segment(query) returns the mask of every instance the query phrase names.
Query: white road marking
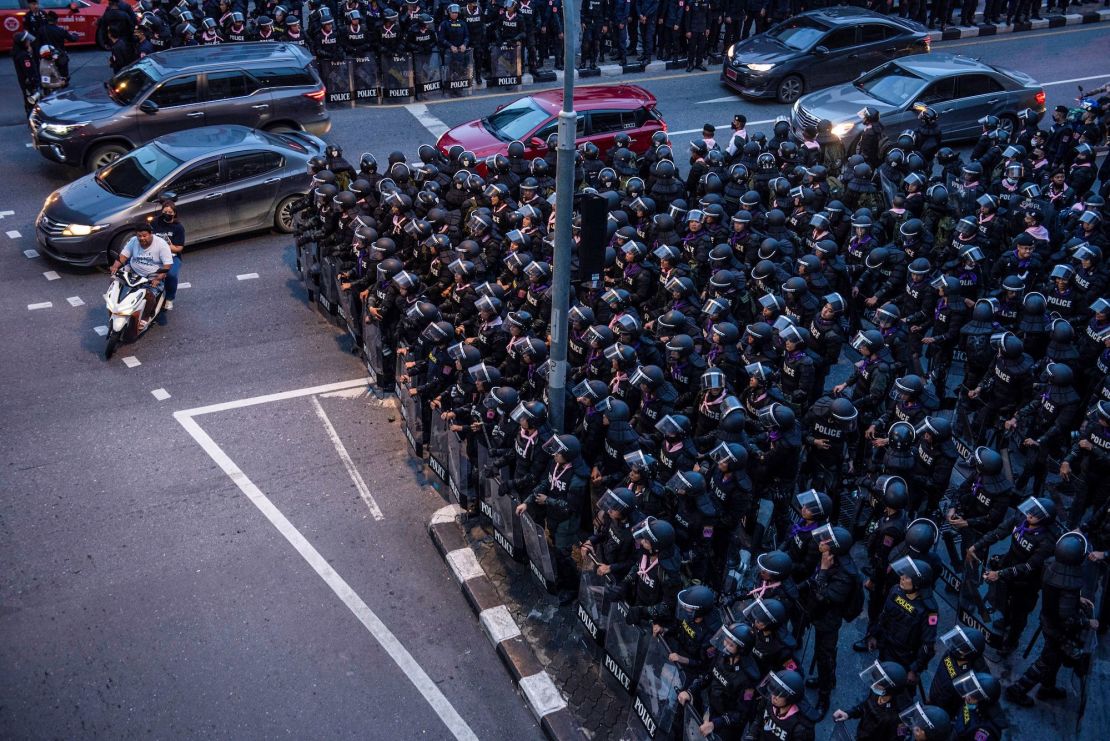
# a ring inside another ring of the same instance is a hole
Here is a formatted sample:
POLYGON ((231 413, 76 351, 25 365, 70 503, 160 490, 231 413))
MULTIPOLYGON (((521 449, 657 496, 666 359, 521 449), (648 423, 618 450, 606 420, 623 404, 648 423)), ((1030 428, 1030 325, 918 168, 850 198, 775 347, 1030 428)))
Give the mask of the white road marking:
POLYGON ((129 368, 133 368, 142 364, 135 356, 127 356, 122 359, 123 363, 129 368))
POLYGON ((1054 81, 1040 84, 1045 87, 1067 84, 1105 78, 1110 77, 1110 73, 1104 73, 1104 74, 1054 81))
POLYGON ((200 426, 194 417, 208 413, 348 388, 367 383, 364 379, 286 392, 175 412, 174 416, 189 434, 318 574, 386 652, 431 706, 455 738, 467 741, 477 741, 477 737, 434 682, 388 628, 337 572, 200 426))
POLYGON ((45 302, 30 304, 27 305, 28 310, 39 310, 52 308, 53 305, 52 302, 45 302))
POLYGON ((241 281, 253 279, 259 279, 259 273, 247 273, 243 274, 237 275, 237 280, 241 281))
POLYGON ((2 219, 8 216, 13 216, 15 212, 12 210, 4 210, 0 211, 0 219, 2 219))
POLYGON ((10 230, 6 232, 7 236, 12 239, 17 239, 22 237, 21 233, 17 230, 10 230))
POLYGON ((33 249, 28 249, 23 251, 23 254, 29 259, 31 259, 39 257, 39 253, 33 249))
POLYGON ((151 391, 152 395, 159 401, 164 401, 172 396, 163 388, 158 388, 151 391))
MULTIPOLYGON (((675 136, 694 133, 700 133, 704 129, 700 128, 693 129, 667 132, 669 136, 675 136)), ((750 121, 747 124, 748 127, 774 123, 779 119, 766 119, 768 120, 750 121)), ((723 130, 727 132, 731 131, 731 122, 728 123, 715 125, 716 130, 723 130)), ((722 141, 727 142, 722 136, 722 141)))
POLYGON ((347 389, 322 394, 318 395, 324 398, 340 398, 353 399, 368 396, 369 392, 367 388, 354 387, 347 389))
POLYGON ((178 285, 178 289, 183 289, 190 288, 192 287, 191 283, 187 282, 180 282, 178 285))
POLYGON ((738 97, 731 95, 717 98, 695 102, 695 105, 712 104, 728 102, 736 102, 738 97))
POLYGON ((46 271, 42 273, 46 280, 51 281, 58 280, 61 276, 55 271, 46 271))
POLYGON ((330 439, 361 497, 368 507, 375 520, 383 520, 384 516, 373 497, 369 489, 346 449, 322 406, 316 397, 311 398, 317 415, 321 420, 330 439))
POLYGON ((33 143, 29 142, 27 143, 25 143, 25 147, 30 148, 34 147, 33 143))
POLYGON ((78 307, 83 305, 86 303, 78 296, 67 297, 67 302, 73 307, 78 307))
POLYGON ((437 140, 450 129, 446 124, 430 112, 427 105, 422 103, 415 103, 404 106, 437 140))
POLYGON ((98 325, 93 328, 93 331, 100 336, 106 336, 108 332, 108 327, 104 325, 98 325))

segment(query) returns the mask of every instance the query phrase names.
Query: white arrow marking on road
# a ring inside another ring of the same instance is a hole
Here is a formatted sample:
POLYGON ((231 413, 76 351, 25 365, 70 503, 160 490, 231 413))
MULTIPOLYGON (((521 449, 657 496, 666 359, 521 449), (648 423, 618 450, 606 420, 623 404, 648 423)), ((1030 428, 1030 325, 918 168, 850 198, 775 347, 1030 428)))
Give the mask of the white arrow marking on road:
POLYGON ((47 302, 36 303, 32 304, 28 304, 27 308, 32 311, 52 308, 53 305, 52 302, 47 301, 47 302))
POLYGON ((39 257, 39 253, 33 249, 23 250, 23 254, 29 259, 31 259, 39 257))
POLYGON ((237 280, 241 281, 260 278, 258 273, 249 273, 237 275, 237 280))
POLYGON ((129 368, 133 368, 142 364, 135 356, 127 356, 122 359, 123 363, 129 368))
POLYGON ((17 239, 22 237, 21 233, 17 230, 10 230, 6 232, 7 236, 12 239, 17 239))
POLYGON ((364 480, 356 467, 318 399, 314 396, 312 400, 317 415, 321 420, 330 439, 361 497, 367 505, 375 520, 383 520, 384 516, 370 492, 364 480))
POLYGON ((67 297, 67 302, 73 307, 78 307, 83 305, 86 303, 79 297, 77 296, 67 297))
POLYGON ((45 271, 43 274, 44 278, 49 281, 52 281, 60 279, 60 275, 55 271, 45 271))
POLYGON ((108 327, 104 325, 99 325, 93 328, 94 332, 100 336, 106 336, 108 332, 108 327))
POLYGON ((158 388, 151 391, 152 395, 159 401, 164 401, 172 396, 163 388, 158 388))
POLYGON ((415 103, 404 106, 437 140, 450 129, 444 122, 429 112, 428 105, 421 103, 415 103))
POLYGON ((695 102, 695 105, 710 104, 722 103, 727 102, 735 102, 739 100, 736 96, 725 96, 717 98, 695 102))

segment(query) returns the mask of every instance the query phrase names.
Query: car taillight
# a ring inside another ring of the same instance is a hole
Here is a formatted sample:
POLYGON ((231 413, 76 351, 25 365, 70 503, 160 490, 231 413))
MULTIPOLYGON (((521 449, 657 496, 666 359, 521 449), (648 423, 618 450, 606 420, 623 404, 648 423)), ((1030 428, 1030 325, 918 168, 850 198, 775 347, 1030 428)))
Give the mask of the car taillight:
POLYGON ((923 40, 924 46, 926 51, 931 51, 931 47, 932 41, 931 35, 927 35, 923 40))
POLYGON ((326 92, 326 88, 322 87, 320 89, 309 92, 302 95, 313 100, 316 102, 322 102, 325 100, 326 92))
POLYGON ((1044 106, 1046 99, 1046 93, 1042 90, 1035 93, 1035 101, 1038 106, 1044 106))

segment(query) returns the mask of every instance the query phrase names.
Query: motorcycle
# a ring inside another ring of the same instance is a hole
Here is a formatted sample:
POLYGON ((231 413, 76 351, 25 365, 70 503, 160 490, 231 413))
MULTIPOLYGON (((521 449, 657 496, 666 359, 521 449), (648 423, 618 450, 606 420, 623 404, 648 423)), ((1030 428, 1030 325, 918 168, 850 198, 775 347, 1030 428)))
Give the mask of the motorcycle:
POLYGON ((110 359, 119 345, 124 342, 134 342, 148 330, 163 310, 165 301, 164 293, 158 294, 157 301, 153 314, 146 320, 141 319, 151 294, 150 289, 150 279, 133 272, 129 267, 125 267, 116 273, 109 288, 104 297, 109 316, 108 332, 106 337, 105 360, 110 359))

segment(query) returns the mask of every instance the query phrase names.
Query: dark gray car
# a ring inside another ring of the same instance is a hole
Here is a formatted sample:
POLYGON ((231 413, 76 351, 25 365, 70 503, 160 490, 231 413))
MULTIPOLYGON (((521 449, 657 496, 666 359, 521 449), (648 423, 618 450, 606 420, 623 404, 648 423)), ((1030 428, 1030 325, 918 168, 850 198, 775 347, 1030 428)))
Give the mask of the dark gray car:
POLYGON ((188 246, 234 234, 272 228, 285 233, 293 231, 291 204, 309 188, 308 159, 324 154, 325 142, 305 132, 270 133, 237 126, 218 126, 168 134, 121 157, 94 174, 87 174, 49 195, 36 222, 36 239, 40 250, 56 260, 85 267, 111 261, 138 226, 157 215, 160 195, 169 191, 176 193, 179 218, 186 228, 188 246))
POLYGON ((300 45, 268 42, 178 48, 152 54, 128 66, 106 84, 70 89, 44 99, 33 110, 29 119, 35 148, 48 159, 92 172, 127 152, 166 133, 208 125, 240 125, 267 130, 299 130, 322 136, 330 130, 330 119, 325 104, 325 90, 309 53, 300 45))
POLYGON ((1029 108, 1040 118, 1045 112, 1045 93, 1042 86, 1025 73, 951 53, 932 53, 901 58, 882 65, 860 76, 852 82, 802 96, 792 108, 791 121, 794 130, 800 133, 805 125, 815 126, 824 118, 832 123, 834 132, 850 152, 862 129, 859 113, 865 106, 877 109, 888 138, 893 139, 903 130, 916 128, 918 112, 923 106, 931 106, 938 114, 945 143, 974 138, 980 132, 979 119, 988 115, 998 116, 1005 127, 1015 127, 1017 112, 1029 108))

